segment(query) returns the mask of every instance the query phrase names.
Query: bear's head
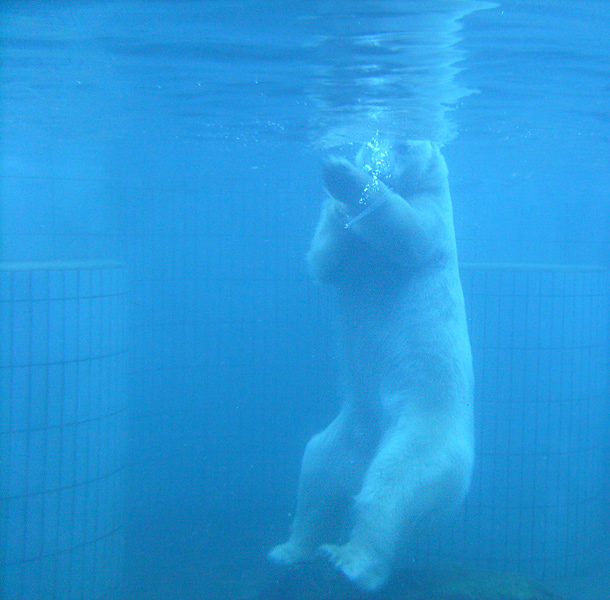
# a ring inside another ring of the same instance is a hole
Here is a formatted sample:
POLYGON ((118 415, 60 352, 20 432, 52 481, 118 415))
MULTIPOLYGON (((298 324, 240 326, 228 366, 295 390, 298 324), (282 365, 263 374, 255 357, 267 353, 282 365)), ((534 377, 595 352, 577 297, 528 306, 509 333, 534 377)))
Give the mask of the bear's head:
POLYGON ((447 180, 447 171, 445 163, 438 147, 430 141, 413 140, 393 143, 376 140, 362 146, 356 156, 355 165, 369 173, 373 178, 377 178, 403 197, 407 198, 415 193, 438 188, 447 180))

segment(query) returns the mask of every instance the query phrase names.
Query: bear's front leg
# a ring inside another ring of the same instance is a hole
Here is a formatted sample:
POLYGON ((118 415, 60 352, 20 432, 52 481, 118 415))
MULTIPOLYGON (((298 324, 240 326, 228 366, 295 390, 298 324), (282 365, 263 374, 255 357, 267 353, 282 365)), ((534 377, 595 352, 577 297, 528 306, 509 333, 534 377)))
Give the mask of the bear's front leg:
MULTIPOLYGON (((414 255, 420 259, 425 253, 430 241, 443 224, 438 213, 438 199, 435 194, 430 194, 425 203, 419 200, 417 208, 411 201, 415 196, 403 197, 385 184, 380 178, 374 177, 342 158, 333 157, 327 160, 324 166, 323 177, 326 188, 330 194, 344 206, 347 216, 345 228, 369 247, 379 252, 398 263, 410 264, 414 255)), ((418 194, 416 186, 412 194, 418 194)))
POLYGON ((340 270, 348 247, 348 233, 345 226, 349 218, 344 204, 333 198, 329 198, 324 203, 319 221, 307 257, 311 273, 315 280, 323 282, 332 282, 340 270))

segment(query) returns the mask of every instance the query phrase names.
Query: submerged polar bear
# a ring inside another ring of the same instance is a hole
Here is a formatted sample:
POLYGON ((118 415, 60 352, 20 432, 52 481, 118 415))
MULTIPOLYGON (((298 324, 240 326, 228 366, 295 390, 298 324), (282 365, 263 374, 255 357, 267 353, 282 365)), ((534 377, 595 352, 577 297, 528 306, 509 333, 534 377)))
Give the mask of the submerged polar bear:
POLYGON ((472 364, 458 264, 446 165, 438 148, 427 141, 412 141, 394 148, 381 168, 371 162, 370 148, 361 150, 354 165, 343 159, 331 158, 324 166, 323 178, 329 193, 307 258, 314 278, 332 285, 338 290, 343 406, 333 422, 308 442, 302 464, 296 511, 289 540, 270 551, 269 558, 281 564, 293 564, 322 554, 360 588, 374 591, 386 582, 398 550, 404 546, 417 528, 457 506, 468 490, 473 462, 472 364))

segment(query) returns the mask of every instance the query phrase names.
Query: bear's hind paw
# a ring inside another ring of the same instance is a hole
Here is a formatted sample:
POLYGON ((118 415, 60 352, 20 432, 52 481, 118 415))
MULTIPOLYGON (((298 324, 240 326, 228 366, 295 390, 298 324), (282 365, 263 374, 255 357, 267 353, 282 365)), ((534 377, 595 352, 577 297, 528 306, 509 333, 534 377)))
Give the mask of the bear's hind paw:
POLYGON ((288 542, 275 546, 267 555, 269 560, 274 563, 287 566, 312 559, 312 553, 292 542, 288 541, 288 542))
POLYGON ((329 560, 332 565, 343 573, 353 583, 363 590, 369 592, 375 591, 385 584, 389 571, 387 564, 371 553, 359 548, 355 548, 349 543, 342 546, 327 544, 320 547, 319 554, 329 560))

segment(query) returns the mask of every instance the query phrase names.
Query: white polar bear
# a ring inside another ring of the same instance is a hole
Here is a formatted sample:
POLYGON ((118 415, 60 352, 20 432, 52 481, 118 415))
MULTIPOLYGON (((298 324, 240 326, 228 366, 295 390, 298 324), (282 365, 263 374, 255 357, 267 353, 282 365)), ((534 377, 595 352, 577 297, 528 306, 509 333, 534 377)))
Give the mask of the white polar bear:
POLYGON ((447 512, 463 499, 469 486, 474 457, 472 361, 457 256, 446 164, 438 148, 428 141, 414 141, 395 147, 384 165, 370 165, 370 151, 365 149, 358 154, 356 166, 343 159, 331 158, 324 166, 323 179, 331 197, 326 201, 308 256, 313 277, 336 287, 340 304, 338 330, 341 354, 343 406, 334 421, 308 443, 302 463, 296 511, 289 540, 270 551, 270 560, 289 565, 322 554, 360 588, 372 591, 385 584, 399 548, 408 543, 416 528, 447 512))

